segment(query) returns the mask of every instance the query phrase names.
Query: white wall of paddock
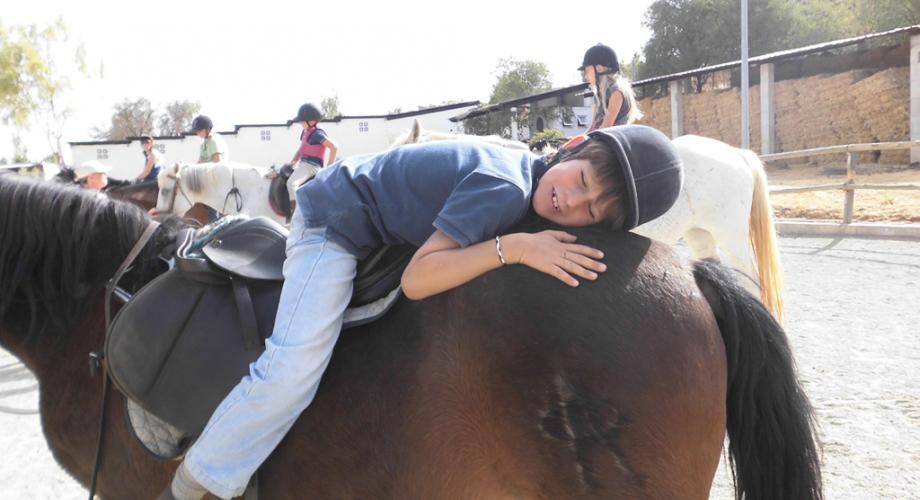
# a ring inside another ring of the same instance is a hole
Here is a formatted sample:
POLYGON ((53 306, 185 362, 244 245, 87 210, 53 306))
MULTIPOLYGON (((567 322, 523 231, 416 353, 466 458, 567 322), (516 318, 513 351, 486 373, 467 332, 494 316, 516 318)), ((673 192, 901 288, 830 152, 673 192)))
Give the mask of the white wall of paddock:
MULTIPOLYGON (((412 112, 389 115, 344 117, 340 120, 323 122, 321 126, 339 146, 339 157, 378 152, 386 149, 396 137, 408 131, 415 119, 420 121, 423 129, 451 133, 462 133, 462 124, 451 122, 449 118, 474 107, 477 103, 472 103, 467 106, 435 108, 430 112, 412 112)), ((265 167, 282 164, 291 160, 298 146, 302 129, 299 124, 245 124, 236 126, 234 131, 217 132, 226 143, 231 161, 265 167)), ((132 179, 138 176, 143 169, 144 161, 140 140, 70 142, 73 166, 89 160, 97 160, 112 167, 110 177, 118 179, 132 179)), ((165 163, 185 162, 192 163, 197 162, 201 141, 196 135, 177 137, 157 138, 155 144, 165 163)))

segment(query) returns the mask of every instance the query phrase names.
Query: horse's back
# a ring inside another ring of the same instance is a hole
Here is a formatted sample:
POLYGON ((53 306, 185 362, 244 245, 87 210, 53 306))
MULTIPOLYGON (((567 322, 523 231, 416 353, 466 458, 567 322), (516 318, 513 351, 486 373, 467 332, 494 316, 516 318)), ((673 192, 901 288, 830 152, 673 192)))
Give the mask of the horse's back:
POLYGON ((421 302, 402 301, 382 322, 343 333, 316 400, 281 446, 276 458, 301 462, 305 473, 298 484, 319 496, 424 497, 630 497, 705 496, 718 462, 724 428, 725 369, 720 337, 713 318, 692 277, 669 248, 630 234, 603 237, 582 231, 579 241, 604 249, 609 270, 596 282, 573 288, 521 265, 488 274, 463 287, 421 302))

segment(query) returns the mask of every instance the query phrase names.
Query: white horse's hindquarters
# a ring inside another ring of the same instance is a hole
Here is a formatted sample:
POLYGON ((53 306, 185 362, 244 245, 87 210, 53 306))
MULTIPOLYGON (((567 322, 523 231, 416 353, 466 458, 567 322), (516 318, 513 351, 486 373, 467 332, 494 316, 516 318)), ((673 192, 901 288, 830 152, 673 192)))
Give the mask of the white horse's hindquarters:
POLYGON ((671 244, 684 237, 696 258, 715 257, 717 247, 719 256, 730 266, 750 277, 755 283, 744 283, 752 291, 756 291, 757 271, 749 240, 750 215, 754 183, 754 175, 738 149, 716 140, 687 134, 672 141, 684 163, 684 184, 677 200, 672 208, 659 218, 635 229, 638 234, 671 244))

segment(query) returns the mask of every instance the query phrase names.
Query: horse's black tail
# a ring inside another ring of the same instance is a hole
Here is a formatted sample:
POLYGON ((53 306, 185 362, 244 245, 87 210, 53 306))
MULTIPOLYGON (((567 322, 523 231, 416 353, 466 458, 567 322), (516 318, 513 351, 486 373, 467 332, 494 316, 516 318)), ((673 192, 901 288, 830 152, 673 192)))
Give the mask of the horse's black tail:
POLYGON ((730 461, 738 500, 781 499, 823 499, 819 457, 813 408, 797 379, 793 358, 784 331, 758 299, 737 285, 727 269, 715 262, 703 261, 695 265, 694 274, 698 285, 704 293, 716 316, 726 349, 728 373, 727 415, 730 461))

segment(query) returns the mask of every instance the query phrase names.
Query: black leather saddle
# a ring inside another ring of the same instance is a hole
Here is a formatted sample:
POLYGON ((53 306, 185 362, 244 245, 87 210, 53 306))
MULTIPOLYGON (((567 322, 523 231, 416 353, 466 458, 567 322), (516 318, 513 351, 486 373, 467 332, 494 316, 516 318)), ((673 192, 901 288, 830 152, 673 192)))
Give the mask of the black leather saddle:
POLYGON ((287 182, 293 172, 293 167, 289 165, 285 165, 281 169, 276 171, 277 173, 271 180, 269 190, 269 203, 273 211, 278 215, 287 218, 289 221, 293 214, 293 208, 287 186, 287 182))
MULTIPOLYGON (((145 410, 191 437, 198 435, 219 403, 248 371, 248 366, 264 351, 264 339, 271 335, 282 285, 287 229, 266 218, 252 218, 238 221, 204 239, 191 230, 182 235, 176 255, 176 266, 147 284, 119 312, 114 321, 104 349, 111 378, 121 391, 145 410)), ((359 263, 351 307, 375 308, 379 317, 395 300, 401 275, 415 249, 411 246, 385 247, 359 263), (385 301, 386 305, 380 308, 376 303, 385 301)))
MULTIPOLYGON (((179 237, 188 239, 178 244, 176 266, 186 272, 212 274, 228 279, 283 281, 282 269, 286 254, 285 249, 288 232, 284 227, 265 217, 257 217, 243 220, 217 233, 201 246, 196 246, 192 238, 193 230, 179 237), (195 251, 200 248, 200 255, 195 255, 195 251)), ((356 307, 368 304, 385 296, 399 285, 402 273, 416 249, 409 245, 384 247, 359 262, 355 279, 353 297, 348 307, 356 307)))

